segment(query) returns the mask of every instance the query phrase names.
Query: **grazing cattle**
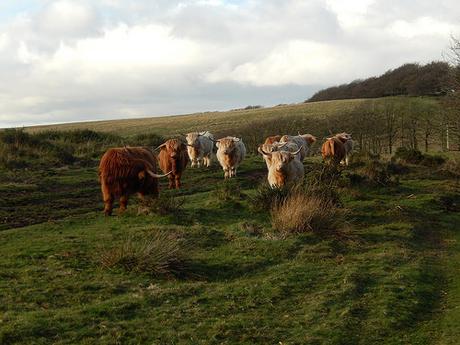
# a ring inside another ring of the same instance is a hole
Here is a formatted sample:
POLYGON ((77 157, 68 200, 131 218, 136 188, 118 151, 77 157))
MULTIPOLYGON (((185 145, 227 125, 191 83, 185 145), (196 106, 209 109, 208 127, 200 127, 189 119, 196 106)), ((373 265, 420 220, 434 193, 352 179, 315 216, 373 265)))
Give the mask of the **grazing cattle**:
POLYGON ((213 151, 214 143, 214 137, 210 132, 206 131, 204 132, 194 132, 186 134, 187 145, 187 149, 188 153, 191 163, 191 167, 199 167, 202 165, 210 168, 213 151))
POLYGON ((334 165, 338 165, 346 156, 346 151, 344 143, 346 140, 345 138, 341 137, 334 136, 334 137, 327 138, 325 142, 323 143, 321 152, 324 161, 334 165))
POLYGON ((161 175, 156 174, 156 158, 154 154, 150 149, 141 147, 126 147, 122 148, 113 148, 108 150, 101 158, 98 171, 104 205, 104 213, 108 216, 112 214, 114 198, 119 198, 120 206, 119 213, 126 211, 129 196, 136 193, 142 198, 146 195, 151 195, 156 198, 159 194, 158 183, 158 178, 166 176, 169 174, 161 175))
POLYGON ((222 138, 216 141, 217 151, 217 158, 224 171, 224 179, 230 178, 236 176, 237 167, 238 167, 244 158, 246 154, 246 148, 243 142, 240 138, 233 137, 227 136, 229 137, 222 138))
POLYGON ((281 138, 281 135, 273 135, 275 136, 270 136, 265 139, 264 144, 272 144, 276 142, 279 142, 281 138))
MULTIPOLYGON (((271 144, 261 144, 258 148, 258 152, 261 153, 266 163, 267 167, 268 170, 271 164, 271 157, 263 154, 263 152, 269 153, 273 152, 280 151, 294 152, 299 150, 299 146, 293 142, 287 142, 283 143, 275 142, 271 144)), ((296 154, 296 158, 300 161, 300 152, 296 154)))
POLYGON ((265 156, 269 157, 271 161, 268 171, 268 175, 267 177, 269 185, 273 188, 279 188, 290 182, 296 182, 302 180, 304 176, 304 167, 302 162, 295 157, 301 152, 301 148, 298 148, 298 150, 294 152, 283 151, 267 152, 261 150, 261 153, 265 156))
POLYGON ((336 134, 335 137, 339 138, 344 144, 345 152, 345 156, 341 163, 345 163, 348 167, 351 155, 353 148, 353 141, 351 135, 347 133, 343 132, 343 133, 336 134))
POLYGON ((288 142, 292 142, 298 145, 299 148, 301 148, 300 154, 300 158, 302 162, 304 159, 309 153, 311 145, 316 141, 316 137, 310 134, 298 134, 297 136, 293 136, 287 135, 282 136, 280 140, 281 143, 288 142))
POLYGON ((169 180, 169 187, 170 189, 174 188, 179 189, 181 185, 181 178, 182 174, 186 167, 189 161, 188 154, 186 149, 187 145, 183 142, 178 139, 170 139, 156 148, 161 150, 160 151, 158 156, 160 169, 164 172, 173 172, 168 176, 169 180))

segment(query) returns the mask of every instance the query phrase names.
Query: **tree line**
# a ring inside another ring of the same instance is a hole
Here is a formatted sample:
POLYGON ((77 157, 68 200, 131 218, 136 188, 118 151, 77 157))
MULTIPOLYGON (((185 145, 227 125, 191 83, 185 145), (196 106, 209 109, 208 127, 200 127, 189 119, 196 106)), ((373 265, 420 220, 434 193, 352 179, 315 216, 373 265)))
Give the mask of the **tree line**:
POLYGON ((332 87, 321 90, 316 93, 310 98, 306 102, 343 99, 364 98, 372 98, 403 95, 412 96, 435 96, 447 94, 450 90, 449 86, 452 75, 458 72, 457 67, 444 62, 435 61, 425 65, 421 65, 417 63, 407 63, 395 69, 387 71, 383 75, 376 77, 372 77, 362 80, 356 80, 350 83, 332 87))

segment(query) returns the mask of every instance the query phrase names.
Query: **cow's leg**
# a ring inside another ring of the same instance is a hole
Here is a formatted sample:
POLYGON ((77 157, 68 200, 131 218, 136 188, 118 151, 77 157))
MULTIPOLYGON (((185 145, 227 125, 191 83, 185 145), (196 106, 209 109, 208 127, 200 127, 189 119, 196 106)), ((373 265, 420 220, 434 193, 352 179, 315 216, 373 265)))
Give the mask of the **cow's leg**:
POLYGON ((196 163, 195 159, 191 159, 191 167, 195 167, 196 163))
POLYGON ((175 176, 173 174, 169 174, 171 175, 168 175, 169 185, 168 184, 169 189, 173 189, 175 185, 174 179, 175 181, 175 176))
POLYGON ((180 189, 181 185, 181 175, 176 175, 175 178, 175 187, 176 189, 180 189))
POLYGON ((102 194, 104 205, 104 213, 106 216, 110 216, 112 214, 114 198, 112 194, 110 193, 109 188, 104 184, 106 183, 102 182, 101 187, 102 194))
POLYGON ((345 165, 348 166, 349 164, 350 156, 347 154, 345 158, 345 165))
POLYGON ((119 200, 120 204, 119 212, 120 214, 124 212, 126 210, 128 202, 128 196, 126 195, 122 195, 119 200))
POLYGON ((226 179, 230 177, 230 173, 228 169, 229 168, 223 168, 224 172, 224 178, 226 179))
POLYGON ((232 167, 231 170, 231 176, 234 177, 236 176, 236 167, 232 167))

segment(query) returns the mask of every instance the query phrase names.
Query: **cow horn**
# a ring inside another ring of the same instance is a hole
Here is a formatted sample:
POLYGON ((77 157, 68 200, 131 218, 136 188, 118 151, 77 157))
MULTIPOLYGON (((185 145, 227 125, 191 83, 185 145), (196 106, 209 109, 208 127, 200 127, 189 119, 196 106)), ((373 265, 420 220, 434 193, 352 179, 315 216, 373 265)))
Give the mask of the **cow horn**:
POLYGON ((258 152, 265 156, 271 157, 272 155, 272 153, 266 153, 260 146, 258 149, 258 152))
POLYGON ((278 150, 279 149, 287 145, 287 142, 283 142, 285 143, 280 143, 282 144, 278 146, 278 150))
POLYGON ((301 136, 300 132, 298 130, 298 136, 301 136))
POLYGON ((204 132, 198 132, 199 137, 200 136, 204 136, 202 135, 206 134, 206 131, 202 131, 204 132))
POLYGON ((297 151, 293 152, 291 152, 291 155, 294 156, 298 154, 301 150, 303 148, 299 148, 297 151))
POLYGON ((212 139, 214 138, 209 138, 210 140, 216 143, 220 141, 220 139, 216 140, 212 139))
POLYGON ((232 139, 236 142, 242 141, 241 140, 241 138, 234 137, 236 138, 232 139))
POLYGON ((160 145, 153 150, 155 151, 157 150, 160 149, 166 145, 166 143, 164 143, 160 145))
POLYGON ((171 174, 173 172, 171 171, 166 174, 161 174, 163 175, 156 174, 150 170, 148 169, 147 168, 147 173, 151 176, 155 178, 160 178, 165 177, 171 174))

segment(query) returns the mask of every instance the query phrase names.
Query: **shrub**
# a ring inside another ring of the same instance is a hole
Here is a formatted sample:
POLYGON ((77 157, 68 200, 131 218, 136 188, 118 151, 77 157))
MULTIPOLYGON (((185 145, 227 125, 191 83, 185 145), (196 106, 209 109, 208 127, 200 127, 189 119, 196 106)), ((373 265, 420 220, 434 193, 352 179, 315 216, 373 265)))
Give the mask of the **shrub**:
POLYGON ((448 176, 453 178, 460 179, 460 159, 456 157, 450 159, 445 162, 442 168, 442 171, 448 175, 448 176))
POLYGON ((442 156, 438 155, 426 155, 426 153, 420 163, 421 164, 425 166, 432 167, 438 167, 445 163, 446 159, 442 156))
POLYGON ((391 161, 387 163, 387 171, 391 174, 405 174, 409 172, 409 168, 405 165, 399 162, 391 161))
POLYGON ((137 240, 133 237, 129 237, 120 244, 110 249, 103 250, 100 259, 102 267, 107 268, 119 267, 128 271, 141 272, 145 272, 154 275, 177 275, 185 269, 185 260, 184 255, 185 247, 176 235, 165 231, 155 231, 137 240))
POLYGON ((321 197, 311 196, 301 192, 295 192, 280 203, 273 206, 271 212, 271 218, 272 226, 284 236, 288 235, 313 231, 314 232, 333 232, 339 229, 343 224, 345 220, 345 214, 344 210, 339 208, 330 201, 321 197))
POLYGON ((438 202, 443 210, 448 211, 454 212, 456 211, 460 211, 460 194, 458 193, 449 193, 441 195, 438 199, 438 202))
POLYGON ((264 182, 265 183, 260 184, 256 191, 255 195, 249 199, 249 203, 250 207, 253 211, 260 211, 271 210, 272 206, 277 205, 281 202, 285 200, 287 197, 296 187, 289 185, 279 188, 271 188, 268 183, 264 182))
POLYGON ((372 184, 380 185, 385 186, 392 184, 391 175, 388 170, 388 166, 386 164, 379 161, 372 161, 367 163, 364 167, 362 171, 366 179, 372 184))
POLYGON ((413 164, 418 164, 423 160, 424 156, 420 151, 415 149, 403 147, 399 147, 395 152, 393 157, 397 160, 400 160, 406 163, 413 164))

